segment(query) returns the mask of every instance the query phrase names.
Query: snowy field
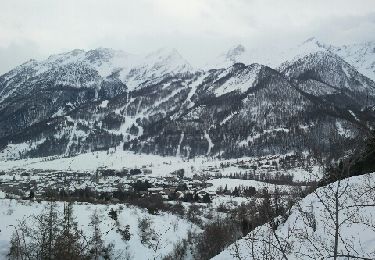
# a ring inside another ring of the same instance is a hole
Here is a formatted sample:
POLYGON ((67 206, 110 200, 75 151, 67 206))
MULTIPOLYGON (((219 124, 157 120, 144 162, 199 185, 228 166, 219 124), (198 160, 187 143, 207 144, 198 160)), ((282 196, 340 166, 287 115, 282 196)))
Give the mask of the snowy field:
MULTIPOLYGON (((63 157, 57 158, 51 157, 27 159, 0 162, 0 170, 7 170, 16 168, 31 169, 58 170, 62 170, 89 171, 93 172, 100 167, 107 167, 113 169, 122 169, 123 167, 132 168, 140 168, 143 166, 147 166, 152 168, 155 175, 164 175, 177 169, 184 168, 190 171, 191 162, 184 162, 181 158, 173 157, 165 157, 154 155, 136 154, 125 151, 118 151, 112 154, 108 154, 107 152, 97 152, 81 154, 74 157, 63 157)), ((197 163, 199 164, 203 159, 200 159, 197 163)))
MULTIPOLYGON (((8 171, 14 169, 22 169, 78 171, 95 172, 97 168, 104 167, 119 170, 123 168, 139 168, 146 167, 152 169, 152 176, 168 176, 170 173, 179 169, 184 169, 185 176, 190 177, 194 174, 207 173, 214 175, 212 169, 216 169, 224 176, 229 176, 230 173, 243 173, 249 170, 239 167, 239 161, 244 161, 250 165, 256 164, 256 162, 260 158, 246 157, 238 159, 221 160, 204 157, 200 157, 193 159, 186 159, 178 157, 163 157, 158 155, 136 154, 126 151, 117 151, 113 153, 108 153, 104 151, 81 154, 73 157, 49 157, 14 160, 6 160, 0 161, 0 171, 8 171), (223 163, 230 163, 232 166, 224 168, 219 167, 223 163)), ((286 170, 285 174, 293 174, 293 181, 308 181, 320 179, 322 170, 317 166, 313 166, 311 171, 298 167, 286 170)), ((265 162, 275 155, 261 159, 265 162)), ((283 159, 284 156, 275 156, 283 159)), ((266 169, 262 170, 266 172, 270 172, 266 169)))

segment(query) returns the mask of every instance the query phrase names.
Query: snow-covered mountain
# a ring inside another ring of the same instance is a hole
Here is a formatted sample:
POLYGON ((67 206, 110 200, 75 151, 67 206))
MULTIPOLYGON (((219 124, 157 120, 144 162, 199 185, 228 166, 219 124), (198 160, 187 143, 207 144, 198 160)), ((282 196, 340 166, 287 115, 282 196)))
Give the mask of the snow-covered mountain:
POLYGON ((88 51, 78 50, 51 56, 43 61, 28 61, 0 77, 0 146, 3 158, 34 157, 52 155, 72 155, 96 150, 121 149, 165 155, 190 157, 202 155, 235 157, 293 152, 328 152, 332 141, 337 147, 337 156, 344 150, 345 144, 353 141, 359 129, 371 127, 374 123, 375 83, 358 71, 356 66, 332 51, 332 47, 311 39, 291 51, 287 51, 289 59, 284 59, 282 64, 275 69, 258 63, 246 62, 249 53, 241 44, 225 53, 216 67, 196 72, 176 50, 162 49, 144 56, 139 56, 104 48, 88 51), (336 133, 332 139, 332 132, 336 133))
POLYGON ((106 48, 100 48, 89 51, 77 50, 50 56, 48 59, 41 61, 31 60, 14 69, 0 77, 1 90, 0 88, 1 100, 11 97, 19 91, 26 92, 33 91, 35 87, 46 88, 48 84, 80 88, 88 88, 92 87, 99 90, 102 82, 113 77, 118 78, 123 84, 136 87, 145 81, 153 80, 161 77, 166 74, 172 74, 192 72, 194 70, 187 61, 174 49, 162 49, 144 56, 131 54, 106 48))
POLYGON ((321 52, 325 52, 327 51, 337 55, 348 63, 365 76, 375 81, 375 42, 369 42, 354 44, 338 46, 327 44, 319 40, 314 37, 312 37, 296 47, 284 52, 280 55, 285 63, 286 60, 295 60, 299 59, 304 56, 308 55, 312 53, 321 52))
POLYGON ((147 82, 149 85, 151 80, 155 82, 159 80, 163 77, 168 74, 181 74, 190 73, 194 71, 193 67, 189 63, 186 59, 182 57, 176 49, 172 49, 162 48, 145 56, 138 60, 130 70, 122 72, 121 79, 128 87, 131 90, 143 85, 142 83, 147 82))
POLYGON ((328 85, 323 89, 331 92, 332 89, 341 90, 345 89, 354 92, 368 93, 373 96, 375 94, 374 83, 373 81, 359 73, 356 69, 339 56, 328 51, 316 51, 318 52, 313 52, 299 58, 291 62, 290 61, 283 63, 281 67, 279 68, 283 74, 290 78, 301 80, 313 80, 326 83, 328 85))
POLYGON ((0 108, 2 112, 0 116, 2 123, 0 127, 0 135, 5 135, 16 132, 48 118, 64 114, 85 103, 103 99, 109 99, 130 90, 142 87, 142 83, 150 84, 161 80, 168 75, 192 72, 192 68, 186 60, 175 50, 163 49, 144 56, 138 56, 110 49, 100 48, 91 51, 76 50, 51 56, 45 60, 41 61, 31 60, 17 67, 0 77, 0 108))
POLYGON ((236 45, 220 55, 210 62, 206 64, 205 68, 226 68, 237 62, 240 62, 245 64, 260 63, 275 68, 282 66, 286 61, 289 62, 295 61, 307 55, 318 52, 323 52, 327 51, 337 55, 351 65, 363 75, 375 81, 375 42, 372 41, 368 42, 338 46, 325 43, 314 37, 312 37, 293 47, 284 50, 262 49, 249 49, 240 44, 236 45))
POLYGON ((354 66, 357 70, 365 76, 375 81, 375 42, 372 41, 370 42, 361 43, 357 44, 345 45, 337 47, 333 46, 330 46, 329 49, 330 50, 338 55, 354 66))
POLYGON ((225 51, 216 57, 204 66, 205 69, 210 69, 215 68, 217 69, 230 67, 232 65, 239 62, 246 64, 258 63, 263 64, 269 66, 273 68, 278 68, 282 63, 286 61, 290 61, 301 57, 308 54, 318 51, 326 50, 327 48, 313 37, 300 44, 291 48, 285 50, 281 50, 265 48, 247 48, 241 44, 236 45, 225 51))

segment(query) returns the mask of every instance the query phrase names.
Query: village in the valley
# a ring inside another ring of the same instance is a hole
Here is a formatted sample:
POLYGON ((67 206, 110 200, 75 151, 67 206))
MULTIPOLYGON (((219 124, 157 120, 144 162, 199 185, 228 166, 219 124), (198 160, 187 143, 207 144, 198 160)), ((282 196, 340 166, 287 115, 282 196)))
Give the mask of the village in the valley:
MULTIPOLYGON (((60 200, 72 199, 80 201, 86 201, 102 203, 108 202, 115 203, 126 201, 125 197, 157 197, 165 201, 176 201, 210 203, 216 196, 226 195, 237 197, 253 197, 261 194, 265 188, 271 193, 277 188, 283 193, 287 193, 290 187, 306 188, 315 184, 314 174, 318 169, 308 159, 302 160, 293 154, 289 156, 272 156, 249 159, 207 162, 199 164, 191 164, 189 171, 182 168, 160 175, 153 174, 153 164, 143 165, 137 168, 131 168, 123 167, 119 169, 113 169, 107 166, 102 166, 93 171, 85 170, 60 170, 28 169, 16 168, 0 171, 0 181, 2 188, 8 198, 38 199, 53 198, 60 200), (303 180, 299 176, 295 176, 296 172, 302 172, 303 180)), ((163 162, 164 165, 172 164, 172 162, 163 162)))

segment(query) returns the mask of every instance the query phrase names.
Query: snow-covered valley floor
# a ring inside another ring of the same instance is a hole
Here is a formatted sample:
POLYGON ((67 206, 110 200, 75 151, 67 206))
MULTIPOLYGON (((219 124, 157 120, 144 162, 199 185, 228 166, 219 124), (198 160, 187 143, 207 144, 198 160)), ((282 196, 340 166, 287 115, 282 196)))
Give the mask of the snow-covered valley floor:
MULTIPOLYGON (((196 173, 208 172, 213 175, 218 171, 213 171, 214 168, 219 169, 223 163, 229 166, 222 168, 221 172, 225 176, 235 172, 245 172, 248 168, 238 166, 246 166, 263 165, 257 168, 257 172, 262 170, 268 173, 272 170, 270 163, 274 162, 278 164, 289 155, 256 157, 247 157, 236 159, 220 159, 205 157, 199 157, 192 159, 186 159, 178 157, 163 157, 158 155, 144 154, 137 154, 126 151, 117 151, 110 153, 103 151, 96 151, 98 152, 86 153, 71 157, 56 157, 56 156, 15 160, 0 160, 0 171, 8 171, 14 169, 21 169, 79 171, 95 172, 99 168, 107 168, 119 170, 125 168, 151 168, 153 176, 167 176, 172 172, 179 169, 184 169, 185 176, 191 176, 196 173)), ((319 179, 322 173, 319 167, 313 165, 310 172, 297 164, 282 171, 292 174, 295 181, 307 181, 319 179)))

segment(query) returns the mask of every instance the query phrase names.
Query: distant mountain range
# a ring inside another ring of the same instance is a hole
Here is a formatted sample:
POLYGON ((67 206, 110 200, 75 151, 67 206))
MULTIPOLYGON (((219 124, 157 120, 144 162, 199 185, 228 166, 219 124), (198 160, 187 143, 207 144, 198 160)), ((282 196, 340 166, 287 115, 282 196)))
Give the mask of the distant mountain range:
POLYGON ((250 51, 240 44, 235 46, 226 52, 225 52, 209 63, 207 63, 205 67, 210 68, 225 68, 237 62, 248 64, 254 63, 254 62, 263 64, 277 69, 284 61, 291 61, 297 58, 313 53, 321 51, 323 52, 328 51, 339 56, 357 69, 361 74, 375 81, 375 42, 368 42, 356 44, 337 46, 326 44, 313 37, 295 47, 280 52, 272 50, 267 51, 254 49, 250 51))
POLYGON ((116 50, 101 48, 89 51, 77 50, 51 56, 43 61, 31 60, 0 76, 0 159, 11 159, 57 155, 67 156, 99 150, 113 151, 117 149, 131 150, 136 152, 189 157, 200 156, 215 156, 234 157, 270 154, 298 153, 316 156, 339 156, 350 148, 357 135, 373 127, 375 120, 375 42, 337 47, 322 43, 312 38, 292 49, 283 52, 274 57, 261 57, 259 53, 249 51, 242 45, 236 46, 211 61, 203 68, 195 69, 174 49, 162 49, 142 57, 116 50))

